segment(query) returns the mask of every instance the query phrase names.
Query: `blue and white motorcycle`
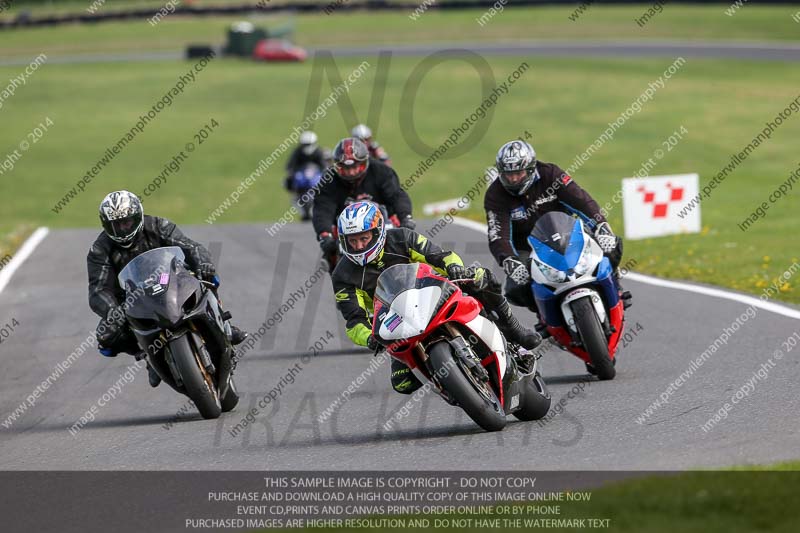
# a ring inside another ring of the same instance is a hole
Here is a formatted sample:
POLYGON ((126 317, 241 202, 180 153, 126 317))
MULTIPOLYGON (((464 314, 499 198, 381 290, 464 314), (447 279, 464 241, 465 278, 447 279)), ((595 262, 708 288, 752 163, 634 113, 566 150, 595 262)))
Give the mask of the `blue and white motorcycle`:
POLYGON ((557 345, 584 361, 589 372, 598 376, 601 381, 615 378, 615 355, 624 327, 624 302, 610 262, 597 242, 581 220, 562 212, 548 212, 538 220, 528 239, 532 251, 529 264, 532 280, 531 286, 542 320, 557 345))

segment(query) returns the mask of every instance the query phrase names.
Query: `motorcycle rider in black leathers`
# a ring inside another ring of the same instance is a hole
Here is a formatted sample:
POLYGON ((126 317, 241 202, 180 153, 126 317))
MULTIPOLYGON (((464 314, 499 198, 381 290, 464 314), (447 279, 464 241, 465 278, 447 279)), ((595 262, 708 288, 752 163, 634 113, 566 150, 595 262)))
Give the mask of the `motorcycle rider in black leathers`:
POLYGON ((351 136, 364 142, 368 149, 371 158, 379 160, 388 166, 391 166, 391 160, 385 149, 373 138, 371 129, 363 124, 357 124, 351 131, 351 136))
MULTIPOLYGON (((371 318, 373 314, 373 300, 379 274, 391 266, 415 262, 429 264, 440 274, 454 280, 470 280, 463 289, 481 302, 489 318, 494 321, 507 340, 530 350, 539 345, 542 339, 539 334, 522 326, 513 315, 507 301, 503 296, 500 284, 494 277, 491 271, 480 266, 465 268, 462 259, 452 251, 447 251, 432 243, 424 236, 408 228, 385 229, 383 217, 377 205, 370 202, 356 202, 345 209, 340 216, 338 225, 340 250, 349 259, 339 261, 331 276, 337 307, 346 321, 347 335, 355 344, 377 350, 380 346, 371 333, 371 318)), ((407 366, 392 358, 391 382, 395 391, 409 395, 422 385, 407 366)))
MULTIPOLYGON (((528 260, 531 250, 527 240, 537 220, 542 214, 552 211, 560 211, 579 216, 594 232, 595 237, 616 271, 622 256, 622 240, 613 233, 595 200, 566 173, 555 164, 538 161, 533 147, 525 141, 514 140, 502 145, 495 160, 498 177, 488 188, 485 194, 484 203, 487 219, 490 251, 507 275, 504 291, 508 301, 514 305, 526 307, 539 315, 532 292, 528 260)), ((622 294, 625 301, 631 298, 627 292, 622 294)))
POLYGON ((293 186, 294 176, 297 171, 302 170, 304 166, 310 163, 318 166, 322 172, 328 165, 329 153, 318 145, 318 137, 314 132, 308 131, 303 131, 299 137, 299 143, 290 156, 286 165, 286 177, 284 183, 284 187, 289 191, 293 191, 293 186))
POLYGON ((367 146, 356 138, 345 138, 338 143, 333 154, 334 164, 325 173, 321 187, 315 196, 312 217, 313 226, 321 248, 331 270, 335 263, 332 259, 337 250, 337 243, 332 231, 338 216, 347 205, 359 200, 369 200, 385 207, 389 216, 396 215, 401 227, 414 230, 416 224, 412 217, 412 205, 408 194, 400 187, 399 178, 393 169, 376 160, 369 158, 367 146))
MULTIPOLYGON (((141 351, 133 332, 129 329, 122 304, 125 299, 125 291, 120 287, 117 277, 121 270, 135 257, 151 249, 169 246, 178 246, 184 252, 187 265, 200 279, 218 284, 215 267, 207 250, 200 244, 188 238, 168 219, 143 214, 142 203, 135 194, 122 190, 109 193, 100 204, 99 215, 104 231, 99 235, 91 247, 87 257, 89 300, 90 307, 101 319, 97 329, 98 348, 103 355, 113 357, 122 352, 134 355, 141 351)), ((237 345, 244 341, 248 334, 231 325, 231 343, 237 345)), ((160 383, 160 378, 148 365, 150 384, 154 387, 160 383)))

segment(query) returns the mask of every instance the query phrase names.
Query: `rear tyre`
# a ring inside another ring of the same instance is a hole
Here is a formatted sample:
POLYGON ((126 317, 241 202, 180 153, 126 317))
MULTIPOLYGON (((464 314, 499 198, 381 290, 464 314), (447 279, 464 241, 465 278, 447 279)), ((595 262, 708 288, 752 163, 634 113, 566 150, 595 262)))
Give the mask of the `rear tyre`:
POLYGON ((208 372, 204 369, 186 334, 169 341, 169 346, 173 359, 188 397, 193 401, 201 415, 205 419, 214 419, 220 416, 222 409, 218 392, 208 372))
POLYGON ((479 385, 476 378, 470 378, 465 373, 470 371, 465 369, 458 362, 453 355, 451 346, 446 342, 438 342, 429 349, 429 355, 433 372, 437 375, 442 386, 473 421, 486 431, 498 431, 503 429, 507 423, 506 415, 500 401, 488 385, 479 385))
POLYGON ((550 408, 551 402, 551 398, 543 379, 537 371, 532 377, 526 378, 523 387, 520 409, 512 414, 521 421, 529 421, 538 420, 545 417, 550 408))
POLYGON ((585 350, 589 355, 594 372, 600 380, 610 380, 615 377, 616 371, 612 361, 610 360, 607 340, 590 298, 583 297, 570 304, 575 320, 575 325, 582 341, 585 350))
POLYGON ((227 412, 231 411, 235 408, 239 401, 238 391, 236 390, 234 381, 232 375, 229 379, 229 385, 225 395, 221 400, 221 412, 227 412))

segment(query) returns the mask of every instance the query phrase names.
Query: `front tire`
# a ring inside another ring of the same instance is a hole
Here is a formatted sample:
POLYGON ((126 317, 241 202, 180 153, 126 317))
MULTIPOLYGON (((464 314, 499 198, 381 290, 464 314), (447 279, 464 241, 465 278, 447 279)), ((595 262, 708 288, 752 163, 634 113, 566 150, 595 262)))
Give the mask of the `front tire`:
POLYGON ((169 348, 175 365, 180 375, 181 380, 188 397, 193 401, 201 415, 205 419, 215 419, 221 415, 222 409, 218 392, 211 377, 203 367, 201 362, 188 338, 188 333, 170 341, 169 348))
POLYGON ((575 325, 583 344, 584 349, 589 355, 594 372, 600 380, 612 380, 616 374, 615 368, 609 356, 608 343, 600 322, 590 298, 585 297, 574 301, 570 304, 575 321, 575 325))
POLYGON ((487 431, 498 431, 504 428, 507 421, 505 412, 499 400, 489 385, 484 386, 483 394, 476 390, 477 385, 464 374, 467 372, 453 355, 451 346, 446 342, 438 342, 429 349, 429 355, 433 373, 439 377, 439 382, 448 393, 475 423, 487 431), (482 394, 489 395, 488 399, 482 394))

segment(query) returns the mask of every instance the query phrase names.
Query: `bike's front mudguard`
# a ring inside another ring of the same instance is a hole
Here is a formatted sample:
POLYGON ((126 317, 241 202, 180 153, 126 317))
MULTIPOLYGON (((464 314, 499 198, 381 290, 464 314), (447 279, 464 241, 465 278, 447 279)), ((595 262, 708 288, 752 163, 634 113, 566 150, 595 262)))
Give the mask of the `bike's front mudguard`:
POLYGON ((196 350, 201 343, 205 345, 216 369, 214 375, 220 395, 224 396, 229 385, 233 366, 232 362, 233 350, 226 336, 222 311, 215 295, 211 290, 205 290, 202 297, 193 310, 186 314, 173 331, 158 329, 147 331, 133 330, 142 349, 150 365, 165 383, 181 394, 185 394, 185 390, 177 384, 167 359, 166 342, 182 335, 192 334, 190 341, 196 350))
POLYGON ((623 303, 620 298, 618 286, 613 275, 613 271, 608 258, 604 258, 598 267, 596 279, 584 284, 577 284, 562 292, 557 292, 546 286, 532 282, 531 286, 541 317, 549 332, 562 348, 574 354, 586 362, 591 362, 588 353, 580 347, 573 344, 580 341, 568 323, 568 311, 566 316, 562 305, 567 298, 588 297, 594 294, 600 297, 601 302, 598 314, 603 326, 609 333, 608 340, 609 356, 613 359, 624 328, 624 312, 623 303), (585 290, 583 295, 576 292, 585 290))

